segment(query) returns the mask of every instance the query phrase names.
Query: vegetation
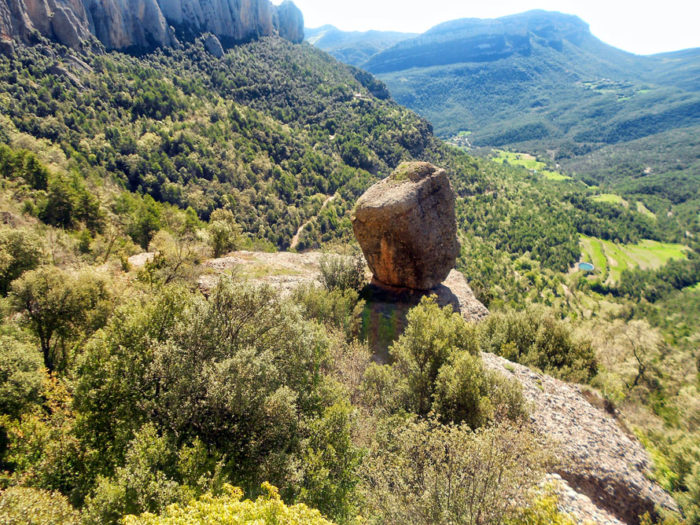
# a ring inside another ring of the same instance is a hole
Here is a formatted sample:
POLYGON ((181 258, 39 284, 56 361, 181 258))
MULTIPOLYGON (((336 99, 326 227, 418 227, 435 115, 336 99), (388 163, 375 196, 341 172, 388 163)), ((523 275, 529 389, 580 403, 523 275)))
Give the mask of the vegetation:
POLYGON ((299 504, 288 507, 282 502, 276 488, 268 484, 264 484, 263 488, 267 494, 259 497, 255 501, 243 500, 243 491, 229 485, 224 486, 225 496, 213 497, 205 497, 187 506, 182 507, 178 506, 170 507, 161 515, 145 514, 138 516, 128 516, 124 522, 128 525, 202 525, 214 522, 226 525, 263 522, 284 525, 332 525, 316 510, 310 509, 303 504, 299 504))

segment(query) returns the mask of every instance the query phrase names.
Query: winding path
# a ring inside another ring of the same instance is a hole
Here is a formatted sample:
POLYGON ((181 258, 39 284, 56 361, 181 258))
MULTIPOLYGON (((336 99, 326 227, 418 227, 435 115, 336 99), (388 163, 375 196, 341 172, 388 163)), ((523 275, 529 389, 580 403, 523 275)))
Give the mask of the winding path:
MULTIPOLYGON (((293 237, 290 245, 289 250, 296 249, 299 242, 300 236, 303 230, 311 221, 315 217, 313 217, 302 223, 293 237)), ((325 208, 327 204, 335 199, 338 193, 327 197, 324 201, 318 213, 319 213, 325 208)))

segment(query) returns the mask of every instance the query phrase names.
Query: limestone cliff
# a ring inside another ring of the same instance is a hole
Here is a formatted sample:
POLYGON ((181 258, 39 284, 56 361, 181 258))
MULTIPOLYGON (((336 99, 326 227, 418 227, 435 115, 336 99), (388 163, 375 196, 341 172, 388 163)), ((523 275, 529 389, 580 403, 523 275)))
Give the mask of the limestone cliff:
POLYGON ((277 35, 296 43, 303 41, 303 16, 297 7, 289 0, 277 7, 268 0, 0 0, 0 42, 5 53, 16 43, 34 43, 39 35, 76 49, 95 38, 108 49, 124 49, 147 50, 160 46, 173 46, 181 39, 190 40, 208 32, 214 34, 226 45, 266 36, 277 35))

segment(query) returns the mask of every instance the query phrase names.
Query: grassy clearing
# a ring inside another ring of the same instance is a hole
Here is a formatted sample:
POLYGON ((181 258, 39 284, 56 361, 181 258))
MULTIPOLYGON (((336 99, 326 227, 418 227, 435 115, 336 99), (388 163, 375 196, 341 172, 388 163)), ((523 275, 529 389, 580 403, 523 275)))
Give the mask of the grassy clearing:
POLYGON ((591 197, 591 199, 597 202, 607 203, 610 204, 628 206, 628 203, 621 196, 614 194, 602 194, 596 195, 591 197))
POLYGON ((494 161, 502 164, 506 164, 513 166, 520 166, 545 177, 547 180, 558 181, 570 180, 572 178, 555 171, 547 170, 544 162, 539 161, 532 155, 525 153, 521 153, 497 150, 498 156, 493 158, 494 161))
POLYGON ((655 214, 644 205, 641 201, 637 201, 636 206, 638 212, 651 218, 655 220, 657 218, 655 214))
POLYGON ((679 244, 663 243, 651 240, 643 240, 636 244, 620 244, 592 237, 581 235, 581 247, 585 260, 592 262, 596 267, 596 274, 604 280, 615 281, 619 280, 622 271, 638 267, 642 269, 648 269, 659 268, 672 259, 681 259, 686 258, 688 248, 679 244))

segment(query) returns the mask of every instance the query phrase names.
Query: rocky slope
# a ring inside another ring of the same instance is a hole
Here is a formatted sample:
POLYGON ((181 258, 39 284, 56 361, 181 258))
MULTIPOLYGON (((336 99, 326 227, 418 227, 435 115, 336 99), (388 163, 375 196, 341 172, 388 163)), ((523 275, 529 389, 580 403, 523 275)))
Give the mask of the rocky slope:
MULTIPOLYGON (((593 505, 601 509, 600 516, 611 515, 622 523, 637 524, 640 516, 647 512, 654 516, 657 507, 678 511, 677 506, 671 497, 647 477, 652 464, 648 455, 639 441, 624 431, 613 415, 591 405, 582 387, 568 384, 491 354, 483 353, 485 367, 515 378, 522 386, 525 399, 532 404, 531 420, 537 431, 551 441, 558 461, 555 470, 576 493, 587 496, 593 505)), ((568 510, 574 511, 580 506, 574 502, 582 500, 569 490, 564 493, 564 503, 568 510)), ((596 519, 596 523, 615 523, 610 519, 596 519)))
POLYGON ((220 38, 224 45, 250 40, 263 36, 278 35, 293 42, 301 42, 303 38, 303 16, 296 6, 288 0, 276 7, 268 0, 12 0, 0 0, 0 41, 6 54, 16 42, 32 43, 42 36, 75 49, 90 43, 93 36, 108 49, 145 51, 155 47, 176 45, 179 39, 188 40, 208 32, 220 38))

